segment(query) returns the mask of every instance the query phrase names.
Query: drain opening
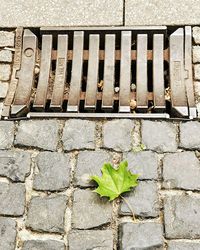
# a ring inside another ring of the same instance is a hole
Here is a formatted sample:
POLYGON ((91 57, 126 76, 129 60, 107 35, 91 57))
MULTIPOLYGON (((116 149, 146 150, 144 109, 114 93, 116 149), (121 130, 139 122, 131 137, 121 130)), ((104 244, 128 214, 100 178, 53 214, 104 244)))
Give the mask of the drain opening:
MULTIPOLYGON (((25 116, 28 112, 39 113, 69 113, 73 112, 80 113, 108 114, 143 114, 149 116, 156 113, 161 114, 167 113, 172 117, 184 117, 195 116, 195 108, 191 74, 191 27, 176 28, 167 30, 166 27, 158 27, 151 30, 147 28, 140 29, 136 28, 120 28, 111 29, 105 28, 81 28, 73 29, 69 28, 57 29, 43 29, 39 32, 35 29, 17 30, 24 44, 16 44, 16 50, 21 53, 19 59, 19 53, 15 55, 14 66, 20 59, 20 70, 16 68, 21 73, 16 76, 15 71, 12 80, 17 79, 18 83, 15 87, 14 95, 8 94, 4 107, 4 117, 16 117, 25 116), (32 54, 29 58, 23 51, 31 48, 32 54), (187 77, 185 71, 189 72, 187 77)), ((11 89, 15 85, 11 82, 11 89)))

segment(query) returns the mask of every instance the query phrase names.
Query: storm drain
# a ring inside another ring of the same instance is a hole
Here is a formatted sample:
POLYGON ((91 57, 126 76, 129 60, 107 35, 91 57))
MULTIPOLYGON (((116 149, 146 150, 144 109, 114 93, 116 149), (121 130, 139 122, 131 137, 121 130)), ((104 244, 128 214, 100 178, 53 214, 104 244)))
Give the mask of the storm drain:
POLYGON ((17 28, 16 33, 14 63, 10 87, 4 103, 3 118, 30 116, 28 117, 148 117, 181 117, 196 118, 196 112, 193 86, 192 63, 191 55, 192 51, 192 43, 191 26, 169 29, 164 26, 159 27, 93 28, 55 28, 27 29, 17 28))

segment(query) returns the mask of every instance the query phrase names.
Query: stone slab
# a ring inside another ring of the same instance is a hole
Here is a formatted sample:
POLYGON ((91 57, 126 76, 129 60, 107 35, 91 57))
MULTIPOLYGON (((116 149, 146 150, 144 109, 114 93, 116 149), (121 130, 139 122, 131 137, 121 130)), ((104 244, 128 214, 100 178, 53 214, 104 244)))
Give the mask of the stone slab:
POLYGON ((200 242, 191 241, 185 240, 173 240, 168 243, 168 250, 199 250, 200 248, 200 242))
POLYGON ((199 10, 200 0, 186 0, 182 1, 178 0, 164 0, 160 1, 156 0, 126 0, 125 11, 125 24, 128 25, 190 25, 199 24, 200 22, 199 10))
POLYGON ((200 236, 200 195, 198 194, 173 193, 175 194, 167 194, 164 199, 164 215, 165 229, 166 237, 170 239, 179 239, 184 238, 186 239, 197 238, 197 240, 200 236))
POLYGON ((163 186, 168 189, 178 188, 190 190, 200 190, 200 163, 194 152, 180 152, 172 154, 168 154, 164 157, 163 164, 163 177, 164 181, 163 186))
POLYGON ((158 158, 156 154, 156 153, 149 151, 142 151, 140 152, 130 152, 126 154, 124 154, 124 160, 127 160, 129 165, 128 166, 129 168, 132 172, 140 175, 139 178, 140 180, 151 179, 158 179, 158 158))
POLYGON ((10 179, 14 182, 23 182, 25 181, 25 177, 29 175, 30 174, 31 160, 31 156, 29 152, 20 151, 22 152, 16 151, 9 151, 3 150, 1 151, 0 152, 0 176, 6 177, 10 179))
POLYGON ((24 212, 25 208, 25 187, 24 185, 20 183, 15 184, 9 183, 11 184, 4 182, 0 182, 0 215, 15 216, 22 216, 24 212))
POLYGON ((38 168, 38 172, 34 174, 33 188, 37 190, 48 191, 56 191, 61 190, 68 187, 69 186, 70 178, 70 167, 69 162, 70 158, 68 154, 59 153, 55 152, 42 152, 37 156, 36 160, 36 164, 38 168))
MULTIPOLYGON (((157 217, 159 214, 159 201, 157 184, 155 182, 151 181, 140 181, 138 186, 131 192, 129 194, 123 195, 126 199, 132 208, 135 215, 143 217, 157 217)), ((121 207, 120 213, 126 215, 132 215, 132 213, 130 209, 124 201, 123 200, 121 207)))
POLYGON ((162 249, 163 242, 162 229, 162 225, 158 223, 152 222, 144 222, 136 223, 128 222, 130 223, 125 223, 120 226, 120 249, 133 250, 144 250, 151 249, 153 250, 162 249))
POLYGON ((14 250, 15 248, 16 230, 16 222, 12 219, 10 218, 0 217, 0 250, 14 250))
POLYGON ((88 229, 97 227, 108 223, 111 221, 112 213, 112 206, 110 202, 108 202, 107 198, 100 198, 97 193, 92 192, 92 190, 76 190, 74 193, 73 207, 72 218, 72 227, 78 229, 88 229))
POLYGON ((113 248, 113 238, 112 231, 110 230, 101 230, 103 231, 97 230, 83 230, 85 231, 78 230, 74 230, 70 232, 69 237, 69 250, 80 250, 78 249, 85 250, 96 250, 112 250, 113 248))
POLYGON ((10 121, 0 121, 0 149, 7 149, 11 148, 12 144, 13 144, 14 136, 14 123, 10 121))
POLYGON ((100 150, 98 151, 84 151, 80 152, 78 156, 77 167, 75 171, 75 176, 74 181, 76 185, 81 186, 87 187, 96 185, 97 184, 92 181, 91 182, 90 176, 95 175, 101 175, 101 167, 102 169, 104 163, 112 162, 111 161, 111 156, 106 151, 100 150))
POLYGON ((28 240, 23 243, 23 245, 22 250, 54 250, 58 249, 61 250, 65 250, 65 246, 63 242, 58 241, 54 240, 28 240))
POLYGON ((35 231, 44 232, 59 233, 63 233, 64 231, 64 215, 66 207, 67 198, 63 195, 57 195, 59 196, 39 197, 34 197, 32 198, 29 206, 28 211, 26 226, 30 228, 35 231))
POLYGON ((2 27, 31 26, 82 26, 94 25, 92 26, 101 25, 122 25, 123 21, 123 0, 94 0, 79 0, 75 1, 67 0, 45 0, 41 1, 11 0, 1 0, 0 17, 0 22, 2 27))

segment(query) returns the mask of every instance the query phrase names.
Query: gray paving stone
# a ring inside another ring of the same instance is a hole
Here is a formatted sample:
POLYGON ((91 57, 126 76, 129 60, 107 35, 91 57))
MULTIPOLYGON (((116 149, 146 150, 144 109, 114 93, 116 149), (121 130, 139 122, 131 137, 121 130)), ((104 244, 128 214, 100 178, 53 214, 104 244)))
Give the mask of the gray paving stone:
POLYGON ((127 160, 129 168, 133 173, 140 174, 139 180, 151 179, 158 179, 158 170, 157 172, 158 166, 158 159, 156 153, 149 151, 143 151, 139 152, 133 152, 125 153, 124 156, 124 160, 127 160))
POLYGON ((79 186, 90 187, 88 186, 93 186, 96 184, 90 180, 90 176, 95 175, 100 175, 101 173, 101 169, 104 163, 109 162, 113 161, 112 160, 111 156, 105 151, 102 150, 98 151, 83 151, 79 153, 78 157, 77 166, 75 172, 75 176, 74 183, 79 186))
POLYGON ((58 196, 40 197, 33 197, 29 205, 26 226, 30 228, 35 231, 43 232, 62 233, 64 232, 64 217, 66 206, 67 199, 66 196, 62 195, 56 195, 58 196))
POLYGON ((200 27, 196 26, 197 27, 193 27, 193 37, 194 41, 196 44, 200 44, 200 27))
POLYGON ((200 80, 200 64, 196 64, 195 66, 194 64, 194 79, 196 80, 200 80))
POLYGON ((11 66, 8 64, 0 64, 0 81, 9 81, 11 72, 11 66))
MULTIPOLYGON (((14 47, 14 39, 15 35, 14 32, 2 31, 0 31, 0 47, 8 47, 6 46, 14 47)), ((14 24, 13 26, 15 26, 14 24)))
POLYGON ((198 98, 200 102, 200 82, 199 81, 195 81, 194 84, 195 94, 197 98, 197 100, 198 98))
POLYGON ((163 186, 166 188, 178 188, 192 190, 200 190, 200 163, 196 156, 194 152, 179 152, 181 153, 170 154, 165 156, 163 162, 163 175, 164 181, 163 186))
POLYGON ((6 97, 9 85, 8 82, 1 82, 0 80, 0 99, 2 99, 6 97))
POLYGON ((24 185, 19 183, 15 184, 10 183, 10 184, 4 182, 0 182, 0 215, 17 216, 22 216, 24 212, 25 206, 25 187, 24 185))
POLYGON ((177 147, 176 136, 176 128, 174 124, 167 122, 161 121, 163 122, 157 122, 145 120, 143 120, 142 123, 142 143, 148 148, 146 149, 154 150, 158 152, 172 152, 176 151, 177 147))
POLYGON ((74 193, 73 209, 72 216, 72 227, 78 229, 88 229, 100 226, 110 222, 111 221, 112 211, 112 206, 110 202, 105 198, 101 198, 97 195, 99 194, 94 193, 90 190, 76 190, 74 193))
POLYGON ((16 136, 15 145, 20 145, 40 148, 46 150, 55 151, 57 146, 58 136, 58 132, 59 126, 57 121, 55 120, 31 120, 29 121, 20 121, 20 123, 16 136))
POLYGON ((163 249, 162 246, 163 246, 162 225, 158 223, 152 222, 146 222, 134 223, 128 222, 130 223, 123 223, 120 228, 120 244, 121 248, 119 249, 130 250, 128 249, 134 250, 138 250, 155 249, 163 249))
POLYGON ((16 223, 13 219, 2 217, 0 217, 0 249, 3 250, 14 250, 15 248, 16 230, 16 223))
POLYGON ((37 190, 43 190, 56 191, 61 190, 68 187, 70 182, 70 166, 69 159, 70 161, 70 156, 62 153, 52 152, 42 152, 37 156, 36 163, 39 170, 39 173, 35 173, 34 178, 33 184, 33 188, 37 190))
POLYGON ((173 240, 168 242, 168 250, 199 250, 200 248, 200 242, 189 241, 183 240, 179 241, 181 240, 173 240))
POLYGON ((23 244, 22 250, 65 250, 65 246, 63 242, 58 241, 54 240, 27 240, 29 241, 25 241, 23 244))
POLYGON ((116 150, 117 151, 130 151, 132 147, 132 145, 131 134, 134 127, 134 123, 133 120, 125 119, 117 119, 119 120, 114 120, 105 122, 103 126, 103 147, 116 150))
POLYGON ((194 122, 181 123, 180 126, 180 145, 182 148, 193 149, 200 149, 200 135, 199 137, 200 131, 200 122, 196 121, 192 121, 194 122))
POLYGON ((62 138, 64 149, 68 151, 70 150, 79 149, 94 149, 95 147, 95 122, 86 120, 75 119, 71 119, 71 120, 66 121, 65 126, 63 132, 63 136, 62 138))
POLYGON ((200 62, 200 46, 193 46, 193 63, 197 63, 200 62))
POLYGON ((25 177, 29 175, 30 173, 31 161, 31 157, 29 152, 20 151, 22 152, 16 151, 0 151, 0 176, 3 176, 8 178, 15 182, 23 182, 25 181, 25 177))
POLYGON ((14 136, 14 122, 8 121, 0 121, 0 149, 7 149, 11 148, 12 144, 13 144, 14 136))
POLYGON ((172 0, 159 1, 151 0, 126 0, 125 11, 126 11, 125 16, 125 24, 128 25, 186 25, 190 25, 195 24, 199 25, 200 22, 198 6, 200 2, 199 0, 185 0, 181 2, 172 0))
MULTIPOLYGON (((140 181, 138 186, 131 192, 129 194, 123 195, 125 197, 132 208, 135 215, 143 217, 157 217, 159 214, 159 201, 157 184, 155 182, 151 181, 140 181)), ((120 213, 123 214, 128 215, 132 215, 132 213, 130 209, 124 201, 123 201, 121 206, 120 213)))
POLYGON ((8 50, 0 50, 0 62, 8 62, 8 63, 12 62, 12 52, 8 50))
POLYGON ((1 0, 0 21, 2 27, 7 27, 26 26, 30 27, 37 26, 83 26, 94 25, 92 26, 101 25, 123 25, 123 0, 114 0, 110 1, 106 0, 79 0, 75 1, 67 0, 50 0, 37 1, 37 4, 33 4, 33 2, 24 0, 9 0, 9 5, 6 0, 1 0), (56 14, 59 13, 59 16, 56 14))
POLYGON ((95 250, 112 250, 113 248, 113 238, 112 231, 110 230, 83 230, 85 231, 78 230, 74 230, 69 233, 69 250, 79 250, 77 249, 86 250, 92 249, 95 250))
POLYGON ((166 237, 170 239, 174 239, 183 238, 187 239, 194 238, 199 238, 200 236, 200 195, 198 194, 185 194, 187 195, 177 193, 173 195, 171 194, 166 195, 164 199, 164 213, 165 229, 166 237))

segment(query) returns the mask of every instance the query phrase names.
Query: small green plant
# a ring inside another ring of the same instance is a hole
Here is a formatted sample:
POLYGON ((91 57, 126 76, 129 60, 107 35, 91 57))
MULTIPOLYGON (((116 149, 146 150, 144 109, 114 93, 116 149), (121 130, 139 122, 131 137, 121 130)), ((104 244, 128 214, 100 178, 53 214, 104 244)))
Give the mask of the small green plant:
POLYGON ((104 196, 109 198, 109 202, 119 197, 121 197, 126 203, 129 208, 132 211, 134 220, 135 218, 133 211, 133 210, 126 199, 122 196, 123 193, 131 191, 131 188, 136 187, 138 184, 138 179, 139 175, 131 173, 131 171, 127 169, 128 167, 128 161, 124 161, 120 163, 118 168, 116 169, 109 163, 105 163, 101 169, 102 173, 102 177, 96 176, 91 176, 91 180, 94 180, 98 185, 97 189, 93 190, 101 196, 104 196))

